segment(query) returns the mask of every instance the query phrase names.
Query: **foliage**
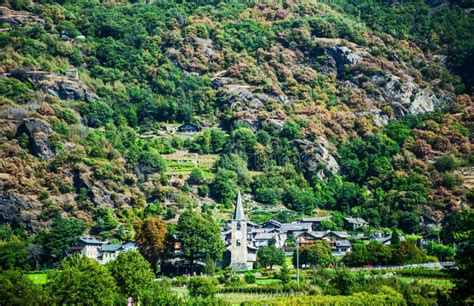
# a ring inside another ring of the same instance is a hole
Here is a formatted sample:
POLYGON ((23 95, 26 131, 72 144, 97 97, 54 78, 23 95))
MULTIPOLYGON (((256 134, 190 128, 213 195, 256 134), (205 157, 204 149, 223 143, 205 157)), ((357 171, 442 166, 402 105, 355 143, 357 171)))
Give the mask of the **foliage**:
POLYGON ((262 267, 266 267, 264 268, 270 267, 271 270, 274 265, 283 265, 284 263, 284 252, 283 250, 278 248, 274 245, 270 245, 268 246, 264 246, 260 248, 257 252, 257 263, 262 267))
MULTIPOLYGON (((313 267, 327 267, 328 264, 334 262, 334 259, 331 253, 330 246, 326 242, 322 241, 318 241, 310 246, 304 246, 300 248, 299 253, 299 262, 300 266, 305 265, 309 265, 313 267)), ((296 268, 296 249, 293 254, 293 264, 296 268)))
POLYGON ((106 267, 101 265, 94 260, 84 257, 72 256, 61 261, 60 270, 53 272, 47 285, 49 294, 53 302, 57 304, 94 304, 98 303, 103 304, 112 304, 116 297, 117 287, 114 279, 109 273, 106 267))
POLYGON ((244 278, 245 282, 248 284, 252 284, 256 283, 256 277, 254 273, 248 272, 249 273, 245 273, 244 278))
POLYGON ((457 253, 456 260, 456 268, 458 269, 453 270, 453 274, 454 282, 455 286, 452 293, 452 298, 457 302, 463 302, 469 304, 474 300, 474 278, 472 273, 473 269, 474 260, 474 248, 471 243, 457 253))
POLYGON ((22 241, 17 239, 12 239, 14 240, 4 242, 0 242, 0 266, 2 270, 14 269, 15 268, 25 267, 25 263, 27 258, 28 253, 27 252, 26 243, 22 241))
POLYGON ((181 245, 181 250, 188 260, 191 267, 192 268, 196 259, 203 259, 208 255, 213 259, 221 259, 224 247, 220 237, 220 231, 216 223, 212 220, 194 211, 188 210, 181 215, 176 226, 176 235, 181 245))
POLYGON ((389 288, 383 288, 387 293, 373 294, 363 292, 348 296, 339 295, 331 296, 308 296, 290 297, 273 299, 263 300, 256 302, 248 302, 242 304, 244 305, 259 305, 264 302, 267 305, 343 305, 366 304, 383 305, 387 304, 400 305, 406 305, 406 301, 401 294, 389 288))
POLYGON ((207 278, 201 277, 194 277, 190 279, 188 287, 190 296, 193 297, 212 297, 216 294, 216 289, 214 279, 207 278))
POLYGON ((148 218, 144 220, 139 222, 135 226, 135 241, 141 254, 147 259, 154 269, 156 269, 157 262, 165 248, 165 245, 167 237, 167 227, 163 220, 156 218, 148 218))
POLYGON ((278 279, 280 279, 281 280, 283 284, 287 284, 290 282, 291 278, 290 270, 289 269, 286 263, 284 263, 281 268, 279 273, 278 274, 278 279))
POLYGON ((120 253, 115 260, 111 261, 108 266, 110 273, 114 279, 121 294, 122 294, 126 297, 132 297, 136 301, 140 301, 145 292, 151 289, 154 281, 154 275, 150 267, 150 265, 140 253, 134 250, 120 253))
POLYGON ((50 230, 41 234, 41 243, 45 249, 48 256, 52 257, 54 260, 58 260, 66 256, 71 245, 77 241, 79 237, 83 234, 86 228, 85 223, 78 219, 73 217, 64 218, 58 217, 53 220, 50 230))
POLYGON ((19 270, 5 270, 0 275, 0 298, 3 303, 10 305, 34 305, 47 303, 47 296, 41 286, 36 285, 19 270))

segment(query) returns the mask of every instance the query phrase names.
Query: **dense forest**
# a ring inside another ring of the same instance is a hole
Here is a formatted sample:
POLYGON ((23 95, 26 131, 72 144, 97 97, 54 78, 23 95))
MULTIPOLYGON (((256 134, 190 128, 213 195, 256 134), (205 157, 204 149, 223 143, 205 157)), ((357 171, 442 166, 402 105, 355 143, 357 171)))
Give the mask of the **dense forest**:
POLYGON ((230 218, 238 190, 245 194, 245 209, 250 219, 258 224, 273 218, 286 222, 314 216, 332 216, 323 229, 340 230, 345 215, 367 219, 371 229, 396 229, 407 235, 436 233, 444 244, 460 244, 472 239, 474 190, 473 121, 474 14, 472 1, 391 1, 369 0, 300 1, 172 0, 168 1, 58 0, 6 0, 0 8, 0 190, 0 258, 2 268, 52 266, 65 256, 69 245, 80 235, 87 234, 117 242, 135 239, 138 224, 150 216, 164 219, 171 234, 184 230, 177 221, 192 208, 212 227, 230 218), (189 123, 197 132, 181 133, 178 127, 189 123), (36 257, 27 256, 34 247, 41 248, 36 257))

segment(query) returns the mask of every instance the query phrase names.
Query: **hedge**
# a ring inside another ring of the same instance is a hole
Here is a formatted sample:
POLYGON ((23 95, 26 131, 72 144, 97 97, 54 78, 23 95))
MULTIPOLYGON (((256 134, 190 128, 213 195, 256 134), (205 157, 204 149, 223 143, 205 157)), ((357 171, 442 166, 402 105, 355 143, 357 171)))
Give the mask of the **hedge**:
POLYGON ((384 293, 380 294, 370 294, 366 292, 357 293, 349 296, 324 296, 320 295, 314 296, 300 296, 271 299, 258 301, 259 302, 246 302, 242 304, 246 306, 261 305, 329 305, 407 305, 406 301, 401 294, 390 288, 384 287, 383 289, 384 293))

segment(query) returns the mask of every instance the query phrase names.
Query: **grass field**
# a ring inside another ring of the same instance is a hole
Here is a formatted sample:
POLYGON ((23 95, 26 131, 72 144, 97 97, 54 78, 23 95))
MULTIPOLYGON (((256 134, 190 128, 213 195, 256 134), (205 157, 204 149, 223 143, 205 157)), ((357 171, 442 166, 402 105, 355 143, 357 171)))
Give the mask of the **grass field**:
POLYGON ((450 279, 442 278, 425 278, 419 277, 415 278, 411 277, 398 277, 398 279, 404 282, 411 283, 416 281, 418 283, 431 285, 435 287, 442 288, 446 288, 450 289, 454 286, 451 280, 450 279))
POLYGON ((31 274, 26 274, 27 277, 36 284, 45 284, 47 281, 47 274, 45 273, 35 273, 31 274))
POLYGON ((244 302, 264 300, 269 299, 281 297, 285 297, 289 295, 288 293, 276 294, 270 294, 250 293, 219 293, 215 296, 231 304, 232 305, 239 305, 244 302))
POLYGON ((281 281, 279 279, 267 278, 257 278, 256 280, 256 284, 260 285, 275 284, 279 284, 281 281))

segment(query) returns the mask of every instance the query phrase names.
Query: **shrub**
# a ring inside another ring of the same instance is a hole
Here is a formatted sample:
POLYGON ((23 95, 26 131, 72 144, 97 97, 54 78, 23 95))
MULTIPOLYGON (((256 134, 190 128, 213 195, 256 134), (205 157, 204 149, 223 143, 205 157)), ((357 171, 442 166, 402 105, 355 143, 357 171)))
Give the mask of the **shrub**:
POLYGON ((442 172, 455 169, 459 167, 460 163, 458 159, 455 156, 451 155, 446 155, 437 159, 435 163, 435 168, 436 166, 437 170, 442 172))
POLYGON ((193 297, 214 297, 215 294, 217 290, 216 289, 215 283, 214 279, 201 277, 195 277, 190 279, 188 287, 190 296, 193 297))
POLYGON ((256 281, 256 276, 252 273, 246 273, 244 277, 246 283, 249 284, 254 284, 256 281))

